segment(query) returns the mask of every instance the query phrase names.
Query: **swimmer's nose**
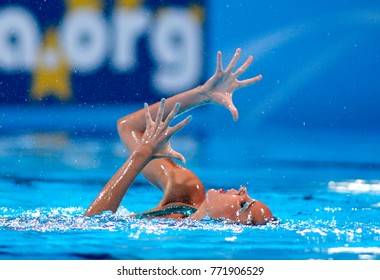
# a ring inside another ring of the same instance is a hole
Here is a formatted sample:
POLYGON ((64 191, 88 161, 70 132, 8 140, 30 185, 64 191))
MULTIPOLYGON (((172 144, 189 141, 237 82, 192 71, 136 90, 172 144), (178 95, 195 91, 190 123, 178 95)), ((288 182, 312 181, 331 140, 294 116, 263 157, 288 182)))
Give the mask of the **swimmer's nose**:
POLYGON ((237 194, 243 194, 247 192, 247 191, 246 187, 240 187, 237 192, 237 194))

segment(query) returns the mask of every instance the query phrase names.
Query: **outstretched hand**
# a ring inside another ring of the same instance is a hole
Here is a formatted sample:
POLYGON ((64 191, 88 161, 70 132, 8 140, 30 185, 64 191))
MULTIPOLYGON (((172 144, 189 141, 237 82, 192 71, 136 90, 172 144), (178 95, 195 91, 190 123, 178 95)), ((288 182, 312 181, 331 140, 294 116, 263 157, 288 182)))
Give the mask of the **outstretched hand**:
POLYGON ((249 56, 247 60, 234 72, 232 72, 236 65, 241 53, 241 49, 239 47, 235 53, 228 66, 225 70, 223 70, 222 63, 222 53, 219 51, 217 54, 217 62, 216 71, 214 74, 202 87, 203 90, 210 100, 210 101, 221 105, 227 108, 231 113, 235 122, 238 118, 238 111, 232 101, 232 97, 234 90, 250 85, 257 82, 261 80, 262 76, 258 75, 252 78, 247 79, 239 81, 238 77, 245 72, 252 62, 254 57, 249 56))
POLYGON ((175 158, 185 163, 185 159, 183 155, 173 150, 171 146, 169 141, 171 137, 185 126, 191 121, 191 115, 173 127, 169 127, 169 125, 178 112, 180 108, 180 104, 177 102, 165 120, 163 120, 164 111, 165 107, 165 99, 162 99, 157 114, 155 121, 153 121, 150 113, 149 108, 147 103, 144 104, 144 110, 146 122, 146 128, 140 143, 143 145, 149 145, 152 149, 152 158, 175 158))

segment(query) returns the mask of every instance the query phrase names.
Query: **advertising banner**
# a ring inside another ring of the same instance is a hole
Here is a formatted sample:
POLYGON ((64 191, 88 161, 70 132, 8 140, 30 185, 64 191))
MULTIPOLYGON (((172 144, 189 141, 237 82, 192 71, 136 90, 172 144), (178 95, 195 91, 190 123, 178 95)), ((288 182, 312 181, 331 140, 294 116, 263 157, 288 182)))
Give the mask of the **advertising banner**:
POLYGON ((204 75, 204 65, 202 56, 204 51, 205 13, 204 1, 159 1, 125 0, 104 1, 100 0, 76 0, 32 1, 28 0, 10 1, 1 0, 0 8, 0 104, 58 104, 62 103, 77 104, 109 104, 132 103, 153 100, 186 90, 198 84, 204 75))

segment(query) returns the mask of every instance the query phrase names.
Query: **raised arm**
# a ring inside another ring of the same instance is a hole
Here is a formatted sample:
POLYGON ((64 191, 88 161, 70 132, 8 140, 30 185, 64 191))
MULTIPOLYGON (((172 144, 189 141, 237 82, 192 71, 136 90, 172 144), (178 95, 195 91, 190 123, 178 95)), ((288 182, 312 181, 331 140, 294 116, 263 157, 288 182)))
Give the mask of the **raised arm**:
MULTIPOLYGON (((227 108, 231 113, 235 121, 238 117, 238 112, 232 101, 232 95, 236 89, 253 84, 261 79, 261 75, 245 80, 238 80, 239 76, 244 73, 253 61, 252 55, 234 72, 233 72, 242 51, 238 48, 226 69, 222 68, 222 53, 218 52, 217 57, 216 70, 214 74, 206 83, 191 90, 172 96, 166 100, 167 105, 166 108, 171 108, 177 103, 182 104, 177 113, 177 115, 199 106, 212 103, 221 105, 227 108)), ((166 158, 152 161, 144 168, 143 173, 146 178, 154 185, 164 191, 164 195, 159 205, 160 206, 173 202, 182 202, 198 206, 203 202, 204 196, 204 187, 198 177, 189 170, 171 160, 166 158)), ((130 153, 136 150, 139 144, 145 129, 145 124, 144 111, 140 110, 122 118, 118 122, 118 130, 120 136, 130 153)), ((159 102, 149 107, 152 116, 156 115, 160 104, 159 102)), ((164 118, 169 114, 169 110, 167 109, 162 113, 164 118)))
POLYGON ((163 114, 165 106, 165 102, 162 98, 155 121, 153 121, 147 105, 144 106, 144 116, 146 128, 138 146, 128 159, 109 181, 104 187, 84 214, 87 216, 95 215, 107 210, 116 212, 125 194, 134 180, 148 162, 155 158, 162 158, 171 157, 184 160, 183 156, 171 149, 169 141, 171 136, 188 124, 191 119, 191 116, 185 119, 173 127, 168 126, 180 108, 179 102, 175 105, 167 116, 163 119, 163 114))
MULTIPOLYGON (((167 108, 172 108, 176 102, 181 103, 181 109, 177 112, 180 114, 191 109, 205 104, 212 103, 219 104, 227 108, 231 113, 235 121, 238 119, 238 112, 232 101, 232 96, 235 90, 252 84, 262 79, 262 75, 258 75, 252 78, 239 81, 238 77, 245 72, 252 62, 254 57, 250 56, 234 73, 233 71, 241 54, 241 50, 237 49, 232 59, 226 69, 224 70, 222 66, 222 52, 217 52, 217 61, 216 70, 214 74, 206 83, 191 90, 172 96, 166 100, 167 108)), ((123 126, 137 130, 141 133, 145 130, 144 114, 142 109, 119 120, 118 125, 120 131, 123 132, 123 126)), ((153 117, 156 114, 159 106, 159 102, 149 107, 153 117)), ((133 146, 134 143, 126 142, 127 146, 133 146)), ((169 110, 167 109, 164 113, 164 118, 168 114, 169 110)))

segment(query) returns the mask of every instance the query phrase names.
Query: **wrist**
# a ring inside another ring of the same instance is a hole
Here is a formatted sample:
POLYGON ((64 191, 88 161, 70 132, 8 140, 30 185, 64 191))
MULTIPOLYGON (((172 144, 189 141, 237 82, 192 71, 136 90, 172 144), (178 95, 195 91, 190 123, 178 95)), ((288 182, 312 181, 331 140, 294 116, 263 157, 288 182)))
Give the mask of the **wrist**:
POLYGON ((147 143, 141 143, 136 149, 133 153, 132 155, 135 157, 145 161, 150 161, 153 157, 153 146, 147 143))
POLYGON ((193 90, 195 90, 194 94, 195 92, 196 103, 200 105, 204 104, 211 103, 212 100, 211 99, 209 95, 209 92, 204 85, 200 85, 193 90))

